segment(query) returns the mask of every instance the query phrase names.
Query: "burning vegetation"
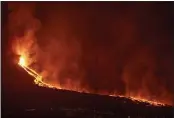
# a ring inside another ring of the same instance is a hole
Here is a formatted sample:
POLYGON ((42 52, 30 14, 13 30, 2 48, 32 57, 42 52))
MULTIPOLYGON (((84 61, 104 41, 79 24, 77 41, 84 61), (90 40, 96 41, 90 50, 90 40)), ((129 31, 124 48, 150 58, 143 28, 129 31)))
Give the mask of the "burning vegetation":
MULTIPOLYGON (((49 88, 70 90, 71 91, 100 94, 103 95, 114 96, 127 97, 134 101, 145 102, 154 105, 159 105, 172 104, 173 96, 171 92, 159 81, 158 82, 158 77, 154 75, 154 71, 159 65, 155 64, 155 59, 154 55, 151 51, 153 46, 148 46, 136 43, 133 39, 138 37, 135 36, 136 29, 134 19, 137 16, 132 16, 130 20, 126 18, 130 16, 124 16, 125 23, 118 21, 120 26, 117 27, 122 34, 122 31, 127 33, 127 34, 120 35, 120 41, 118 38, 118 42, 117 48, 115 52, 112 51, 115 45, 106 50, 96 46, 96 49, 90 48, 91 51, 87 53, 83 50, 84 49, 82 43, 78 40, 75 39, 78 37, 73 35, 69 27, 68 23, 70 19, 67 15, 63 15, 64 19, 59 23, 56 24, 62 27, 57 29, 59 26, 55 26, 55 30, 58 36, 56 38, 48 31, 48 37, 47 34, 42 34, 47 38, 49 38, 44 45, 39 44, 39 40, 36 36, 41 24, 39 20, 34 17, 34 12, 35 4, 31 3, 10 3, 9 7, 12 12, 9 15, 9 28, 10 34, 13 39, 12 43, 12 47, 13 53, 20 56, 18 63, 27 73, 34 77, 35 84, 41 86, 49 88), (118 66, 122 66, 122 74, 121 71, 118 75, 114 74, 119 72, 115 68, 116 64, 111 65, 116 60, 118 60, 118 66), (81 63, 82 58, 86 58, 84 60, 88 60, 88 63, 85 61, 84 68, 81 63), (117 53, 117 58, 113 58, 111 54, 117 53), (119 92, 120 84, 123 91, 124 92, 119 92), (92 66, 95 66, 95 62, 99 65, 97 68, 92 66), (152 97, 155 92, 158 93, 152 99, 152 97), (97 61, 93 58, 97 55, 97 61), (131 47, 135 47, 135 49, 131 49, 131 47), (154 86, 159 86, 154 89, 154 86), (117 51, 122 50, 121 53, 117 51), (88 57, 84 57, 85 54, 88 57), (123 59, 126 62, 122 62, 123 59), (112 88, 107 87, 108 85, 112 88), (123 55, 126 53, 128 55, 123 55), (145 66, 144 68, 140 66, 145 66), (100 78, 101 80, 96 79, 100 78)), ((97 24, 101 24, 96 22, 96 27, 98 27, 97 24)), ((101 46, 102 48, 102 40, 100 41, 101 46)), ((95 9, 90 9, 92 12, 95 9)), ((65 12, 65 14, 71 14, 66 12, 65 12)), ((113 26, 113 33, 115 30, 113 26)), ((62 6, 59 3, 58 6, 62 6)), ((83 18, 79 19, 83 21, 83 18)), ((96 38, 102 38, 101 36, 96 38)), ((87 13, 87 18, 89 15, 87 13)), ((71 19, 72 21, 75 19, 71 19)), ((113 39, 115 38, 113 35, 113 39)))

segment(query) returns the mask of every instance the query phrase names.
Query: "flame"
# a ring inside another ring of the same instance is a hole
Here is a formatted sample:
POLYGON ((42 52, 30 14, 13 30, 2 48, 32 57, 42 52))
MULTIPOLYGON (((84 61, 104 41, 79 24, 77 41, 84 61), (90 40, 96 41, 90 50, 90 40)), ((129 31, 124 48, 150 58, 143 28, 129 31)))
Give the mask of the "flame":
MULTIPOLYGON (((35 81, 35 85, 36 84, 43 87, 58 89, 62 89, 61 87, 53 86, 50 84, 43 82, 43 77, 41 75, 31 68, 27 66, 27 62, 25 56, 21 56, 19 59, 19 62, 18 63, 27 73, 35 78, 34 83, 35 81)), ((140 97, 139 96, 135 97, 131 96, 132 97, 128 96, 126 96, 120 95, 112 94, 108 96, 117 97, 124 97, 124 98, 126 97, 132 100, 133 101, 138 102, 136 103, 141 102, 142 102, 157 106, 165 106, 165 104, 155 101, 151 101, 140 97)), ((83 92, 80 90, 78 90, 78 92, 83 92)), ((68 89, 72 91, 74 90, 68 89)), ((104 94, 102 95, 106 95, 108 94, 104 94)), ((88 93, 87 90, 86 93, 88 93)))
POLYGON ((140 102, 149 103, 156 106, 165 106, 165 104, 155 101, 151 101, 143 98, 141 97, 132 97, 131 95, 130 99, 136 102, 136 101, 140 102))
POLYGON ((19 63, 18 63, 27 73, 35 78, 34 82, 36 82, 34 83, 40 86, 51 88, 55 88, 55 87, 51 85, 44 82, 43 83, 42 76, 37 73, 36 71, 31 68, 25 65, 27 65, 26 62, 28 61, 26 61, 24 56, 21 56, 19 60, 19 63))
POLYGON ((21 56, 19 60, 19 65, 23 66, 22 67, 26 66, 26 65, 24 57, 21 56))
POLYGON ((155 100, 149 100, 139 96, 126 96, 113 94, 108 96, 116 97, 114 96, 116 96, 124 98, 126 98, 124 97, 128 98, 137 103, 143 102, 151 105, 158 106, 166 106, 166 104, 159 102, 155 100))
MULTIPOLYGON (((34 53, 38 53, 40 51, 38 48, 38 46, 36 40, 35 33, 38 29, 40 25, 38 20, 34 18, 33 17, 31 12, 33 12, 32 9, 33 8, 32 4, 30 4, 24 5, 22 4, 18 6, 15 6, 20 8, 15 10, 18 10, 16 11, 14 10, 10 15, 9 21, 10 25, 10 30, 11 32, 11 29, 14 34, 13 39, 14 37, 14 41, 12 47, 15 54, 20 55, 19 62, 18 60, 18 65, 24 69, 27 73, 33 77, 34 77, 34 83, 39 86, 56 89, 64 89, 73 91, 89 93, 94 93, 90 90, 87 89, 89 88, 79 88, 79 86, 71 86, 69 83, 73 83, 70 81, 68 81, 68 85, 67 86, 63 86, 55 85, 52 83, 48 83, 43 80, 43 78, 46 78, 44 74, 39 73, 36 69, 30 66, 31 64, 35 63, 35 62, 37 58, 30 56, 34 53), (18 27, 22 28, 20 27, 23 26, 24 26, 25 30, 23 36, 21 37, 19 37, 15 35, 17 29, 18 32, 18 27)), ((136 102, 136 103, 143 102, 148 103, 152 105, 166 105, 164 104, 154 100, 144 99, 148 97, 146 97, 132 95, 126 96, 115 94, 111 94, 107 92, 97 92, 97 94, 113 96, 114 97, 124 97, 128 98, 136 102)))

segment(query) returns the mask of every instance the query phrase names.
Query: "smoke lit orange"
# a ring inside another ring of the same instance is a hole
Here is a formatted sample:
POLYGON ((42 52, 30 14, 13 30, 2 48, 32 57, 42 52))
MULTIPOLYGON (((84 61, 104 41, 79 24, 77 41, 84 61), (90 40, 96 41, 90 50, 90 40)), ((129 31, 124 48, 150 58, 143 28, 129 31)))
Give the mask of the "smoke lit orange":
MULTIPOLYGON (((81 83, 81 79, 83 80, 83 72, 78 70, 83 70, 83 67, 79 66, 79 61, 81 58, 81 46, 80 42, 73 39, 79 38, 77 35, 70 37, 72 40, 65 40, 64 42, 64 37, 68 39, 68 34, 66 34, 67 30, 72 28, 61 28, 65 26, 63 24, 58 31, 62 31, 58 37, 59 38, 49 35, 43 34, 43 36, 48 37, 48 40, 43 41, 49 44, 41 48, 38 42, 37 38, 35 34, 41 26, 40 20, 34 17, 33 12, 34 4, 19 4, 12 4, 10 12, 12 11, 9 15, 9 24, 10 34, 12 34, 13 41, 12 46, 14 54, 21 55, 17 63, 22 68, 30 75, 34 77, 34 83, 40 86, 51 88, 62 89, 73 91, 106 95, 124 97, 126 97, 136 102, 142 102, 149 103, 155 105, 164 105, 163 102, 171 104, 171 100, 169 101, 170 96, 166 90, 160 89, 155 92, 162 95, 162 98, 156 98, 161 96, 156 95, 154 100, 152 100, 151 88, 148 87, 154 86, 159 84, 152 84, 156 81, 150 81, 154 79, 150 70, 147 74, 142 74, 143 80, 147 79, 147 82, 142 82, 143 84, 134 89, 140 89, 137 91, 132 90, 129 88, 134 88, 134 84, 139 84, 138 77, 139 79, 141 74, 136 77, 137 79, 131 76, 133 69, 128 67, 133 67, 134 65, 132 61, 136 62, 138 61, 137 65, 146 65, 150 65, 154 62, 151 52, 149 55, 150 50, 148 46, 142 49, 131 56, 131 60, 125 59, 122 60, 128 60, 127 64, 122 64, 127 66, 123 70, 123 76, 121 79, 125 82, 123 88, 126 92, 122 92, 122 96, 117 94, 110 93, 106 91, 104 92, 93 92, 92 87, 88 86, 89 83, 85 83, 85 81, 81 83), (150 60, 148 63, 139 61, 139 60, 143 60, 150 60), (134 94, 127 94, 128 91, 134 94)), ((125 41, 121 41, 125 38, 127 42, 129 35, 125 37, 120 37, 120 41, 117 42, 121 42, 120 49, 118 47, 118 50, 122 50, 122 48, 125 52, 128 48, 121 44, 125 41), (121 47, 126 47, 125 49, 121 47)), ((123 31, 125 30, 126 32, 127 27, 123 27, 123 31)), ((113 70, 113 74, 115 74, 115 66, 113 70)), ((112 56, 110 57, 111 52, 107 57, 112 58, 112 56)), ((138 72, 134 72, 135 75, 140 73, 138 72)), ((101 63, 105 62, 105 60, 101 60, 101 63)), ((117 51, 114 51, 114 56, 116 53, 117 51)), ((89 60, 93 60, 93 58, 89 58, 89 60)), ((117 80, 117 76, 113 79, 117 80)), ((130 41, 135 38, 130 38, 130 41)), ((106 60, 107 63, 111 60, 106 60)), ((133 29, 127 28, 131 31, 133 29)), ((126 34, 123 32, 121 32, 121 34, 126 34)), ((55 20, 57 25, 58 21, 55 20)), ((57 32, 57 29, 56 25, 55 28, 57 32)), ((110 82, 106 85, 109 86, 110 82)), ((116 90, 117 87, 112 89, 116 90)), ((128 25, 129 27, 134 25, 128 25)), ((115 28, 113 32, 115 34, 115 28)), ((111 32, 111 36, 114 36, 111 32)), ((121 51, 118 51, 119 55, 121 51)), ((104 73, 106 71, 100 71, 104 73)), ((108 70, 108 76, 110 73, 108 70)), ((131 35, 132 33, 127 32, 131 35)), ((99 55, 96 59, 98 60, 99 55)), ((69 21, 68 19, 64 21, 69 21)), ((130 43, 125 43, 126 45, 130 43)), ((113 48, 109 48, 108 52, 109 50, 113 48)), ((154 67, 149 67, 153 69, 154 67)), ((115 84, 112 85, 115 87, 115 84)), ((120 24, 117 26, 121 26, 120 24)), ((117 83, 117 81, 113 82, 117 83)), ((105 68, 105 66, 102 67, 105 68)))
MULTIPOLYGON (((36 82, 34 83, 40 86, 51 88, 61 89, 60 87, 56 87, 46 83, 42 81, 42 76, 40 75, 35 71, 27 66, 26 65, 26 61, 24 56, 21 56, 19 60, 19 63, 18 64, 29 74, 35 78, 34 82, 36 82)), ((128 98, 136 102, 144 102, 148 103, 152 105, 161 106, 165 105, 165 104, 157 102, 158 101, 150 101, 146 99, 138 97, 134 97, 132 96, 128 98)), ((115 97, 114 96, 124 97, 126 96, 114 95, 109 95, 111 96, 115 97)), ((79 90, 78 92, 80 92, 79 90)))
POLYGON ((42 80, 42 76, 38 74, 38 73, 29 67, 27 66, 26 65, 25 57, 21 56, 19 60, 19 63, 18 64, 29 74, 35 78, 34 82, 36 82, 34 83, 40 86, 52 88, 56 88, 55 87, 50 85, 51 84, 44 83, 42 80))

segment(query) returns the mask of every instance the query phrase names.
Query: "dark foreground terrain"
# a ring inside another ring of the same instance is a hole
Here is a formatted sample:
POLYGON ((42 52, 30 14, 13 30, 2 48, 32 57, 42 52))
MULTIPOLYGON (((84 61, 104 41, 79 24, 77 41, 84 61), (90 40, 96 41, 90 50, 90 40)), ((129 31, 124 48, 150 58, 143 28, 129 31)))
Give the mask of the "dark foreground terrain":
POLYGON ((27 74, 24 70, 17 65, 9 63, 3 66, 5 68, 9 68, 2 71, 3 88, 2 93, 2 117, 5 118, 46 118, 103 118, 159 118, 172 118, 172 107, 170 106, 161 107, 157 107, 144 103, 136 103, 126 98, 114 97, 105 96, 90 94, 80 93, 62 90, 58 90, 47 88, 40 87, 34 84, 33 83, 33 78, 27 74))

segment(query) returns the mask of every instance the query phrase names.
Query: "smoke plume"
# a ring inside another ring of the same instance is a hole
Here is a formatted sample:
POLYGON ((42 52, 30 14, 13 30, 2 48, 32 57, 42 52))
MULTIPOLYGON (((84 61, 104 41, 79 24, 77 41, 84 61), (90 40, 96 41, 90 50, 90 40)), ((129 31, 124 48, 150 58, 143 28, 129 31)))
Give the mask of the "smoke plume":
POLYGON ((173 57, 172 53, 171 38, 170 16, 169 11, 166 10, 168 5, 158 4, 116 3, 112 4, 108 3, 69 3, 63 2, 61 3, 16 3, 12 3, 9 7, 12 11, 9 16, 9 31, 14 40, 13 47, 15 48, 15 53, 20 54, 16 50, 24 51, 21 53, 26 53, 28 58, 30 59, 29 66, 33 68, 43 76, 44 82, 66 89, 73 90, 80 90, 88 92, 110 94, 114 93, 129 96, 134 96, 144 98, 151 100, 157 100, 166 103, 172 104, 174 90, 172 84, 174 76, 173 72, 174 66, 172 61, 173 57))

